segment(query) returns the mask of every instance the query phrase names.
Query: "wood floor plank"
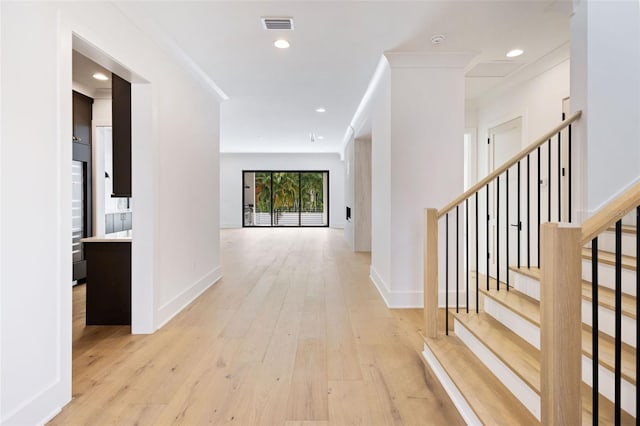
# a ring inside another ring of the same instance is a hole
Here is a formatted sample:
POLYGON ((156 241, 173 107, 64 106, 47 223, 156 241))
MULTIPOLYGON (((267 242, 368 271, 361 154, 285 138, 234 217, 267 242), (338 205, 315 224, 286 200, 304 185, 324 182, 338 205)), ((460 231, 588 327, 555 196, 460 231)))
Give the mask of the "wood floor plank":
POLYGON ((460 417, 437 381, 424 370, 417 352, 422 317, 419 310, 389 310, 369 279, 370 256, 365 253, 353 253, 346 244, 340 230, 324 229, 233 229, 220 232, 224 278, 205 292, 160 330, 151 335, 131 336, 129 327, 86 327, 84 323, 84 295, 82 285, 74 289, 73 343, 73 399, 51 423, 55 425, 116 424, 234 425, 341 426, 347 424, 396 425, 461 424, 460 417))

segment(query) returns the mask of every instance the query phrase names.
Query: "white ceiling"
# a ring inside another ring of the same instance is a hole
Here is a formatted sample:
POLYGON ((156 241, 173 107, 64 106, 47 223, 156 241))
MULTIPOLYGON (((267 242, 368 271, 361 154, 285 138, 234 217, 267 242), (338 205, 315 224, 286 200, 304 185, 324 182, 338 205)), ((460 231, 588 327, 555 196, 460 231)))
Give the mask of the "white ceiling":
POLYGON ((98 89, 106 92, 111 90, 111 72, 74 50, 72 53, 72 76, 74 87, 79 91, 91 97, 96 97, 98 89), (96 73, 101 73, 108 77, 108 80, 98 80, 92 77, 96 73))
MULTIPOLYGON (((384 51, 462 51, 478 53, 474 63, 507 60, 504 53, 516 47, 524 49, 525 54, 513 60, 526 66, 568 41, 570 2, 564 1, 424 1, 414 2, 392 1, 321 1, 131 2, 118 4, 124 12, 133 16, 143 16, 187 54, 231 98, 223 103, 221 115, 221 152, 340 152, 344 135, 384 51), (295 24, 295 31, 264 31, 260 19, 264 16, 292 16, 295 24), (281 36, 291 42, 288 50, 275 49, 272 42, 281 36), (445 34, 445 42, 435 47, 430 41, 433 34, 445 34), (309 139, 310 132, 325 137, 313 143, 309 139), (324 113, 314 112, 320 106, 328 110, 324 113)), ((478 97, 501 80, 501 76, 467 78, 467 98, 478 97)))

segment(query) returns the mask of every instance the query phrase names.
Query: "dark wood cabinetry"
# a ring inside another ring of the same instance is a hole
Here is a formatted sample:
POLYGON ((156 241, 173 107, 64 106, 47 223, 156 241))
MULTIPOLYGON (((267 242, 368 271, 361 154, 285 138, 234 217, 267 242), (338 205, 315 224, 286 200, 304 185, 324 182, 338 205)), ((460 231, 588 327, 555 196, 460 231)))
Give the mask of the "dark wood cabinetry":
POLYGON ((131 166, 132 162, 131 149, 131 84, 125 80, 112 73, 112 121, 113 153, 113 174, 112 178, 113 186, 113 197, 131 197, 131 166))
POLYGON ((86 325, 131 325, 131 241, 127 242, 90 242, 86 243, 88 265, 87 266, 86 318, 86 325))
POLYGON ((79 240, 92 234, 92 143, 91 137, 92 133, 92 113, 93 99, 74 91, 72 95, 72 161, 72 242, 73 280, 84 280, 86 275, 85 249, 79 240))

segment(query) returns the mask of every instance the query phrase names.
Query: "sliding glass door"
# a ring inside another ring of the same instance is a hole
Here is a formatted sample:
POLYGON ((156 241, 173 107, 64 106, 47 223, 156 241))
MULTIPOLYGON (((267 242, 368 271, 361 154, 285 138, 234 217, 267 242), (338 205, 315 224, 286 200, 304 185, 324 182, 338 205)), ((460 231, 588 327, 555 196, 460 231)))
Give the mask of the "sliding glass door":
POLYGON ((328 171, 243 171, 243 226, 250 227, 270 226, 277 227, 295 227, 302 226, 313 227, 329 225, 329 206, 328 185, 329 175, 328 171))

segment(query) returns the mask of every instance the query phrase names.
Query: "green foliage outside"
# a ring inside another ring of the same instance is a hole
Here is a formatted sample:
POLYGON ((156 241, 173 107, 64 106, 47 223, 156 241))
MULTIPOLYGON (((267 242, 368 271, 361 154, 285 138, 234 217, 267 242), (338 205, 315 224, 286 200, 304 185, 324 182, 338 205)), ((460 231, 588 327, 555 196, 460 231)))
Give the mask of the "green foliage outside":
POLYGON ((286 211, 297 212, 300 205, 299 195, 302 199, 301 212, 322 212, 324 208, 323 191, 323 173, 303 172, 301 173, 283 172, 255 173, 256 209, 257 212, 271 212, 271 202, 273 198, 273 211, 288 212, 286 211), (273 197, 270 191, 273 189, 273 197))

